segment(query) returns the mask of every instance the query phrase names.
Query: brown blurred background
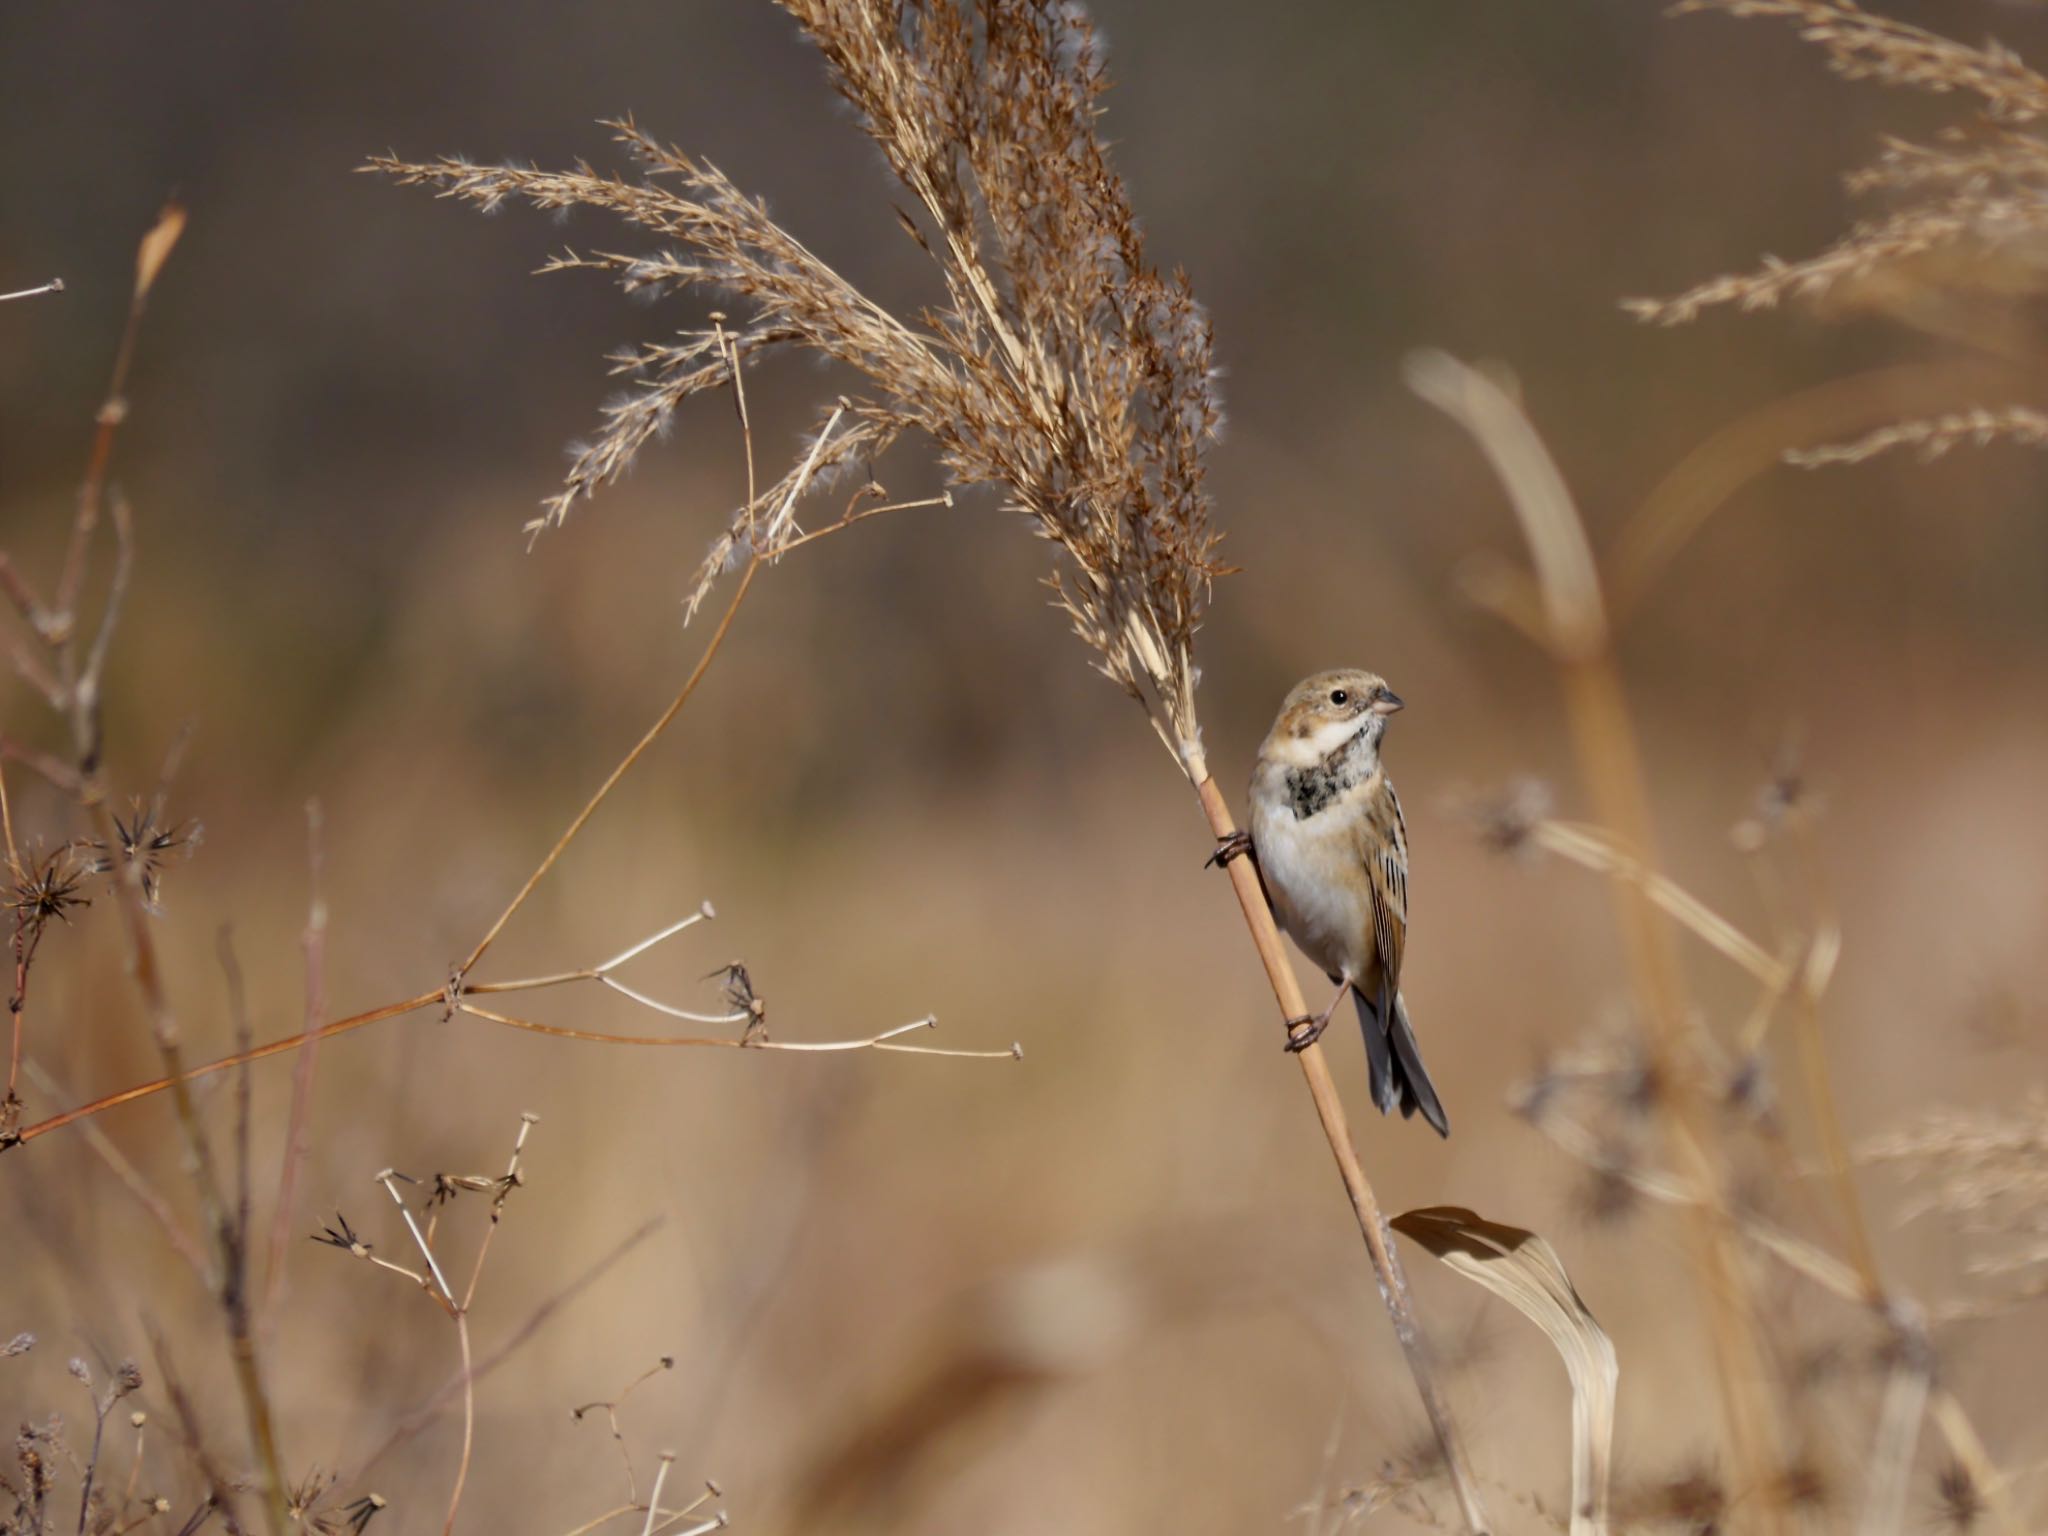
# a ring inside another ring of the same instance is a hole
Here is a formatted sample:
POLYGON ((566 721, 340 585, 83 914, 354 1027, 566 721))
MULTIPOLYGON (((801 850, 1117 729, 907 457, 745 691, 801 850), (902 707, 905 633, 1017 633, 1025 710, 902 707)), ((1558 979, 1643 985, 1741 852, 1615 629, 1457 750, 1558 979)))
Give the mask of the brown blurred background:
MULTIPOLYGON (((651 991, 713 1008, 712 966, 744 956, 784 1038, 845 1038, 936 1012, 940 1045, 1025 1047, 1022 1064, 566 1046, 428 1014, 343 1038, 322 1053, 301 1227, 337 1208, 396 1257, 403 1239, 373 1172, 499 1169, 520 1110, 542 1116, 475 1313, 481 1353, 649 1216, 666 1223, 483 1384, 467 1529, 568 1530, 625 1494, 604 1425, 568 1416, 670 1354, 622 1416, 643 1489, 662 1446, 683 1482, 713 1475, 746 1530, 1287 1530, 1296 1507, 1415 1447, 1420 1422, 1334 1175, 1194 807, 1146 729, 1042 604, 1043 547, 976 494, 952 512, 905 512, 805 551, 768 576, 680 727, 624 785, 490 958, 492 977, 587 964, 711 899, 721 917, 640 964, 651 991)), ((265 1037, 298 1025, 306 799, 326 807, 333 1013, 436 985, 683 676, 701 644, 678 599, 744 481, 731 411, 703 401, 632 477, 526 555, 519 531, 609 390, 602 354, 702 314, 632 305, 594 279, 528 275, 552 248, 623 240, 601 221, 476 216, 353 172, 371 151, 615 163, 597 117, 626 112, 754 188, 821 255, 891 306, 932 296, 879 164, 787 19, 763 2, 132 7, 12 4, 0 33, 0 290, 62 274, 68 294, 0 307, 0 535, 36 571, 61 535, 121 320, 134 243, 169 192, 192 213, 144 328, 115 475, 138 508, 142 561, 110 688, 110 748, 123 784, 145 791, 182 720, 197 721, 173 807, 207 829, 156 924, 195 1053, 228 1046, 214 933, 231 923, 265 1037)), ((1212 479, 1234 562, 1202 640, 1211 760, 1234 791, 1284 686, 1317 665, 1370 664, 1410 701, 1389 747, 1415 848, 1407 991, 1457 1138, 1371 1115, 1353 1038, 1336 1046, 1363 1151, 1390 1208, 1455 1201, 1551 1234, 1622 1352, 1624 1471, 1648 1476, 1712 1445, 1702 1337, 1669 1219, 1590 1220, 1580 1172, 1504 1107, 1542 1052, 1628 1018, 1606 892, 1584 872, 1488 855, 1450 809, 1456 795, 1534 774, 1583 815, 1552 672, 1518 637, 1456 596, 1464 561, 1516 548, 1504 505, 1469 445, 1400 386, 1402 353, 1425 343, 1509 363, 1603 542, 1675 460, 1724 423, 1803 385, 1940 348, 1881 319, 1719 315, 1675 333, 1637 328, 1615 302, 1823 244, 1855 214, 1838 174, 1942 106, 1838 83, 1786 31, 1607 0, 1384 6, 1098 2, 1116 78, 1109 129, 1158 260, 1184 265, 1213 315, 1231 415, 1212 479)), ((1768 925, 1729 833, 1790 737, 1827 798, 1820 842, 1847 940, 1826 1020, 1850 1133, 1868 1135, 1936 1101, 2010 1103, 2037 1076, 2048 987, 2048 525, 2037 458, 2002 450, 1762 478, 1710 523, 1624 638, 1672 872, 1751 930, 1768 925)), ((43 1347, 0 1368, 0 1419, 83 1410, 63 1358, 141 1354, 154 1319, 240 1454, 216 1325, 188 1272, 74 1133, 0 1159, 0 1336, 33 1328, 43 1347)), ((271 1367, 289 1462, 346 1472, 454 1368, 447 1323, 396 1279, 298 1241, 271 1367)), ((1565 1384, 1539 1338, 1418 1258, 1414 1274, 1490 1476, 1562 1500, 1565 1384)), ((51 936, 37 969, 29 1047, 79 1097, 155 1074, 109 913, 51 936)), ((2008 1465, 2048 1455, 2015 1354, 2044 1342, 2027 1315, 1944 1339, 1944 1365, 2008 1465)), ((447 1415, 367 1473, 407 1532, 439 1521, 460 1423, 447 1415)), ((751 385, 764 472, 775 472, 833 379, 786 363, 751 385)), ((2048 59, 2048 17, 1959 0, 1893 11, 2048 59)), ((1884 1223, 1881 1245, 1898 1278, 1940 1298, 1962 1282, 1938 1227, 1884 1223)), ((170 1116, 159 1099, 100 1122, 181 1203, 170 1116)), ((535 1000, 558 1022, 655 1033, 661 1022, 601 993, 535 1000)), ((1689 948, 1695 1000, 1730 1024, 1752 1000, 1746 982, 1689 948)), ((263 1169, 272 1168, 291 1074, 277 1061, 256 1072, 263 1169)), ((59 838, 64 810, 14 773, 18 817, 59 838)), ((935 483, 914 444, 878 470, 904 496, 935 483)), ((35 737, 42 706, 15 683, 5 728, 35 737)))

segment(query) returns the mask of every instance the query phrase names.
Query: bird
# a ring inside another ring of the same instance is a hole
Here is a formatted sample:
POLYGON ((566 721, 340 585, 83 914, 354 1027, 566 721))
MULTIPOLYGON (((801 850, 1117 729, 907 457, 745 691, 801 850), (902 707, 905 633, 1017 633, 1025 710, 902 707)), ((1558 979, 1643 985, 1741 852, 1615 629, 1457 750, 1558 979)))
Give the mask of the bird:
POLYGON ((1353 997, 1364 1034, 1373 1101, 1384 1115, 1398 1107, 1405 1118, 1418 1113, 1445 1138, 1450 1127, 1438 1094, 1423 1064, 1400 990, 1407 926, 1408 850, 1405 823, 1396 792, 1379 755, 1390 716, 1405 706, 1380 676, 1366 670, 1344 669, 1314 673, 1291 689, 1259 751, 1249 787, 1249 831, 1225 840, 1217 855, 1251 854, 1278 924, 1339 989, 1322 1016, 1289 1021, 1288 1050, 1298 1051, 1318 1039, 1348 994, 1353 997))

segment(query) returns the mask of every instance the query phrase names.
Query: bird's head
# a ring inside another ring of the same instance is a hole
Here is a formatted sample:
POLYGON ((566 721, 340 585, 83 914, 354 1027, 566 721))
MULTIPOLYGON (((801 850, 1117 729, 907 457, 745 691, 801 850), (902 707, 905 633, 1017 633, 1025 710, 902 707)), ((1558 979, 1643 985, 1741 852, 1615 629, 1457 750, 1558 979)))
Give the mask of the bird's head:
POLYGON ((1268 738, 1267 752, 1292 766, 1307 767, 1326 760, 1331 754, 1365 733, 1365 744, 1376 749, 1390 715, 1403 707, 1403 702, 1378 675, 1362 669, 1322 671, 1301 681, 1289 692, 1268 738))

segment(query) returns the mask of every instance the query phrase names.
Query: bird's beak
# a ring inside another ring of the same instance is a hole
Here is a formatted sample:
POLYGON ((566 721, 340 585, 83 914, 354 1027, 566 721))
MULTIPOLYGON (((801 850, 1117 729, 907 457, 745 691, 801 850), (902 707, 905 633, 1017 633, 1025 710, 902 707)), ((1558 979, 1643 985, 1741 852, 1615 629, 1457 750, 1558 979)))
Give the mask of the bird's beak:
POLYGON ((1371 713, 1382 716, 1388 716, 1404 708, 1404 701, 1390 690, 1381 688, 1370 706, 1371 713))

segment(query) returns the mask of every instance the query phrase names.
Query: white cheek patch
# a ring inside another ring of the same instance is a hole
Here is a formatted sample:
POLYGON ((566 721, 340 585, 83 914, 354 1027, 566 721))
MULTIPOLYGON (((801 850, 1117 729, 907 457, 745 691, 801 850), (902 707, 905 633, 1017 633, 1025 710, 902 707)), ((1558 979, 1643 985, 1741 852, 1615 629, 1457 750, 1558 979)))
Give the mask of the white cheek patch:
POLYGON ((1311 761, 1322 761, 1366 727, 1357 719, 1327 721, 1313 730, 1304 741, 1311 761))

